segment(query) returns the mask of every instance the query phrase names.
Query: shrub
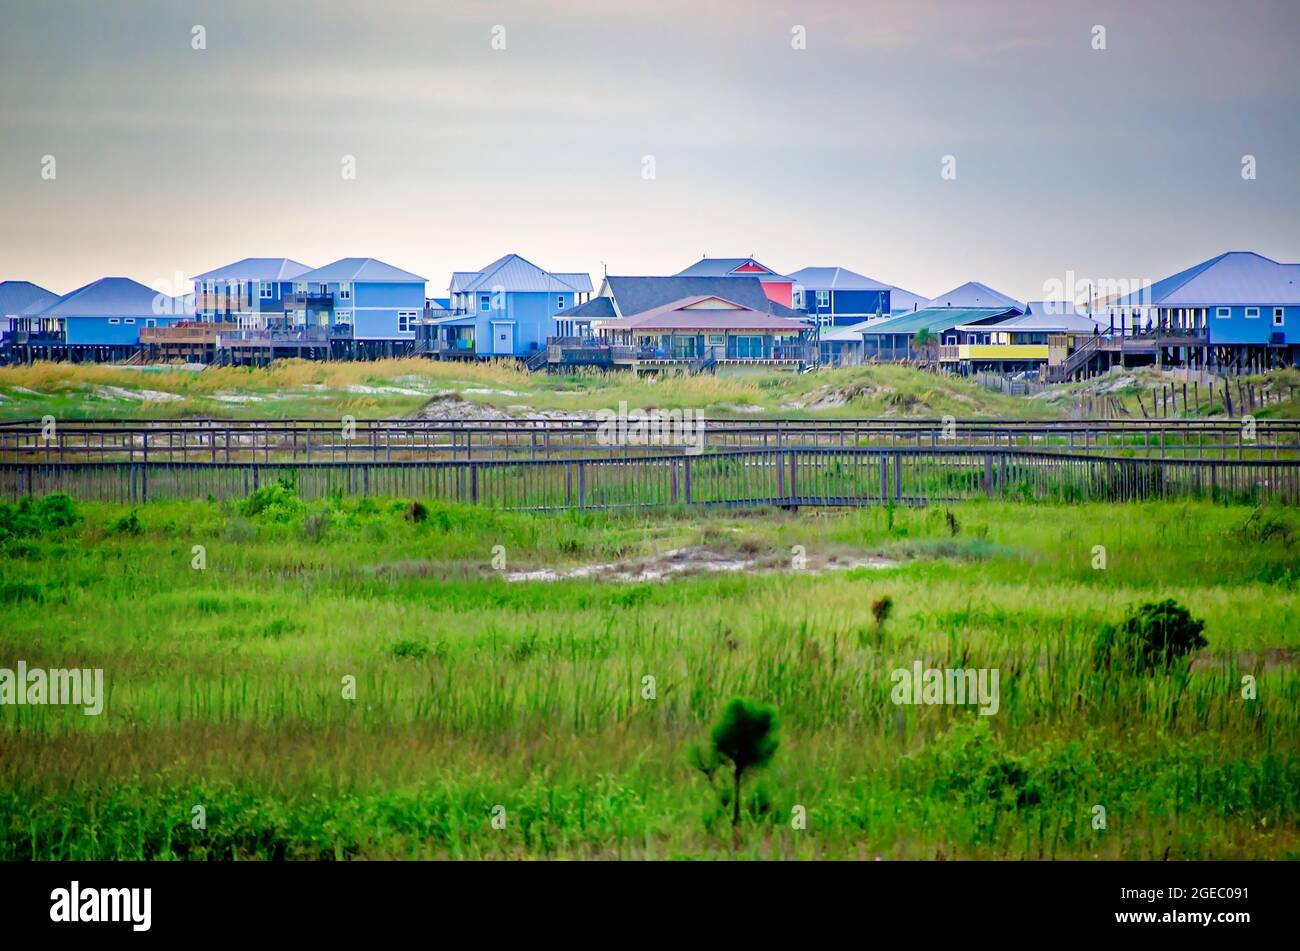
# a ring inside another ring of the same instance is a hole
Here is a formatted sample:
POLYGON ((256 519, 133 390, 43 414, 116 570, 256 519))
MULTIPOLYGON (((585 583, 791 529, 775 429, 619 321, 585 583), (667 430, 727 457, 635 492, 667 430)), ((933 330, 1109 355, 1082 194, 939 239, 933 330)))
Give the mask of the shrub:
POLYGON ((729 795, 733 826, 738 827, 740 822, 742 780, 748 770, 765 766, 771 761, 778 747, 776 712, 773 708, 749 702, 741 698, 733 698, 711 733, 711 749, 706 753, 697 746, 690 750, 691 763, 707 776, 712 786, 712 777, 723 760, 732 763, 732 788, 729 795))
POLYGON ((1261 506, 1255 508, 1237 532, 1245 540, 1264 543, 1275 539, 1282 542, 1289 542, 1294 528, 1280 511, 1274 508, 1265 508, 1261 506))
POLYGON ((428 508, 422 503, 417 500, 411 502, 406 508, 403 516, 407 521, 418 524, 424 522, 428 517, 428 508))
POLYGON ((425 642, 413 639, 404 639, 392 645, 390 651, 393 656, 398 659, 408 658, 417 660, 425 658, 429 652, 429 647, 425 642))
POLYGON ((15 505, 0 502, 0 540, 44 535, 56 530, 73 526, 81 519, 72 500, 66 493, 55 493, 36 501, 29 497, 24 497, 15 505))
POLYGON ((52 528, 70 527, 76 524, 80 517, 76 511, 74 503, 67 493, 55 493, 42 498, 36 505, 36 515, 47 527, 52 528))
POLYGON ((1133 609, 1120 625, 1105 624, 1099 633, 1094 645, 1094 663, 1097 669, 1116 669, 1134 672, 1148 672, 1160 667, 1168 668, 1186 655, 1207 645, 1208 641, 1203 635, 1204 621, 1193 618, 1188 611, 1171 598, 1160 602, 1146 602, 1133 609))
POLYGON ((282 523, 292 521, 302 514, 304 506, 291 479, 281 478, 276 483, 257 489, 238 505, 240 513, 250 518, 257 517, 267 521, 282 523))
POLYGON ((133 509, 110 524, 109 530, 112 534, 127 535, 140 535, 144 529, 138 517, 137 512, 133 509))

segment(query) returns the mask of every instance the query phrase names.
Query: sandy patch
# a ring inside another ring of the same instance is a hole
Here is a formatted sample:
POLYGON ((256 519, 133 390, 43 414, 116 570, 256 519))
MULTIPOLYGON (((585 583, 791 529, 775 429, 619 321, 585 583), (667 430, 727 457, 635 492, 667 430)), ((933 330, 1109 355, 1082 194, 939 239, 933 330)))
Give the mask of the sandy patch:
POLYGON ((184 400, 183 396, 168 392, 144 389, 134 390, 108 385, 95 385, 92 392, 95 396, 106 399, 123 400, 138 402, 170 402, 184 400))
POLYGON ((599 563, 562 570, 543 568, 505 573, 507 582, 552 582, 567 579, 592 579, 621 583, 663 582, 673 578, 716 573, 755 572, 766 574, 780 572, 820 574, 831 571, 859 568, 885 569, 899 566, 899 562, 875 556, 833 557, 821 562, 810 556, 804 567, 796 569, 791 560, 784 557, 777 559, 738 556, 703 547, 686 547, 666 551, 655 556, 612 563, 599 563))
POLYGON ((413 389, 407 387, 389 386, 370 386, 362 384, 351 384, 346 387, 347 392, 371 395, 388 394, 397 395, 428 396, 430 391, 413 389))

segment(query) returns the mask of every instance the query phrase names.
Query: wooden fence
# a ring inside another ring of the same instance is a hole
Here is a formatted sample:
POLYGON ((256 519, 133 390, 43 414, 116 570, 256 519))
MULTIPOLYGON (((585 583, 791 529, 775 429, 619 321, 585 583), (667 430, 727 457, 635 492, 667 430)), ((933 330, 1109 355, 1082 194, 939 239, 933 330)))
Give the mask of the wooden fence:
POLYGON ((681 426, 659 430, 668 439, 620 439, 621 430, 599 419, 434 421, 360 420, 344 424, 331 420, 56 421, 48 426, 27 420, 0 425, 0 462, 32 463, 111 462, 141 463, 390 463, 538 457, 559 454, 616 457, 659 454, 692 448, 704 451, 877 448, 899 449, 996 448, 1228 460, 1300 458, 1300 421, 1210 419, 1145 421, 1125 420, 891 420, 887 419, 747 420, 687 418, 681 426))
POLYGON ((1300 503, 1300 463, 1291 461, 1134 458, 1081 453, 999 448, 853 448, 837 449, 747 449, 697 455, 667 454, 616 457, 354 462, 124 462, 0 464, 0 496, 13 499, 62 491, 81 499, 131 503, 167 499, 238 498, 281 479, 291 479, 302 498, 315 499, 338 493, 471 503, 516 510, 594 509, 688 505, 755 506, 845 506, 936 503, 982 498, 1020 500, 1105 501, 1174 498, 1300 503))

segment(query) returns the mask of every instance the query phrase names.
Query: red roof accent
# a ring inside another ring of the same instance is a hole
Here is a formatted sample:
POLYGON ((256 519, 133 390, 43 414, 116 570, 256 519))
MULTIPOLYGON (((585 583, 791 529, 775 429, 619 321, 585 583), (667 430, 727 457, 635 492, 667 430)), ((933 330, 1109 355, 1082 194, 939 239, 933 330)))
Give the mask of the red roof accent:
POLYGON ((756 262, 750 260, 734 269, 731 273, 772 273, 766 268, 756 262))

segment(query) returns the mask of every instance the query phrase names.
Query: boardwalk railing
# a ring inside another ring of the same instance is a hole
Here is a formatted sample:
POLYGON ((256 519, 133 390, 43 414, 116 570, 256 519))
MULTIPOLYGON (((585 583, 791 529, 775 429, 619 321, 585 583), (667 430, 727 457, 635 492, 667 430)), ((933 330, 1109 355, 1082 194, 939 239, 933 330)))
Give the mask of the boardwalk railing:
POLYGON ((1300 457, 1300 421, 1267 419, 1244 422, 1230 419, 1045 421, 1041 420, 753 420, 719 419, 689 421, 690 437, 671 445, 630 446, 609 438, 613 427, 599 418, 516 420, 256 420, 114 421, 19 421, 0 425, 0 462, 47 464, 61 462, 187 463, 192 462, 379 463, 575 455, 619 456, 656 454, 689 448, 703 451, 874 448, 934 450, 947 448, 1016 449, 1194 459, 1283 459, 1300 457))
POLYGON ((62 491, 81 499, 132 503, 150 500, 242 497, 281 478, 291 480, 303 498, 323 498, 334 492, 472 503, 517 510, 634 508, 679 505, 764 506, 846 506, 938 503, 978 498, 1019 500, 1108 501, 1179 498, 1300 503, 1300 463, 1291 461, 1134 458, 1021 449, 922 448, 732 450, 703 455, 668 454, 607 458, 538 458, 512 460, 268 463, 131 462, 0 464, 0 496, 11 498, 62 491))

